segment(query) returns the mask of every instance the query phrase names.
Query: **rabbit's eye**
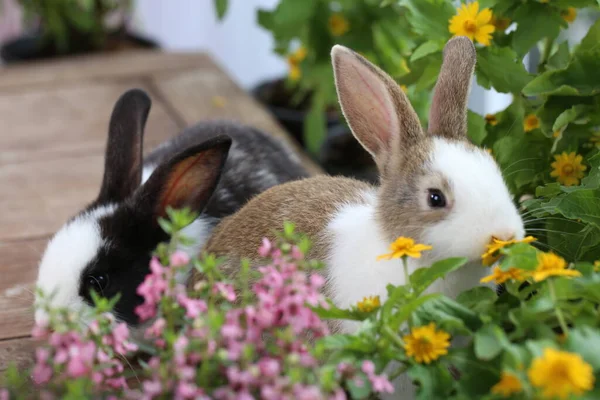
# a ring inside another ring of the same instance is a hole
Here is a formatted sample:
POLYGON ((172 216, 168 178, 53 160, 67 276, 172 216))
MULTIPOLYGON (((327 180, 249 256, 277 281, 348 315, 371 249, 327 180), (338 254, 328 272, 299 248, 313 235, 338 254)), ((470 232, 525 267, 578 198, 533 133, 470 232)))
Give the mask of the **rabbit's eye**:
POLYGON ((107 274, 96 274, 87 276, 87 284, 89 289, 93 289, 99 294, 103 295, 103 291, 108 285, 109 280, 107 274))
POLYGON ((442 208, 446 206, 446 199, 443 193, 438 189, 428 189, 428 203, 430 207, 435 208, 442 208))

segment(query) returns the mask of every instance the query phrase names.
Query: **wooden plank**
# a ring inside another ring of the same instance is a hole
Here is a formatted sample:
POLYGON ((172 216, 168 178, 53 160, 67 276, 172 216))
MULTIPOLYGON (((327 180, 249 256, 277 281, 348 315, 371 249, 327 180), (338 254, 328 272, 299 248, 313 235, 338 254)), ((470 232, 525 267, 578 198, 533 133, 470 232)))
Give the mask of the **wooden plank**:
POLYGON ((16 242, 0 243, 0 269, 1 273, 0 288, 0 340, 10 338, 26 336, 30 334, 33 323, 33 292, 37 274, 37 266, 47 242, 47 238, 16 242))
POLYGON ((24 91, 0 94, 0 117, 4 134, 0 135, 0 165, 52 158, 68 157, 74 155, 82 156, 103 154, 107 138, 108 125, 112 109, 118 98, 128 89, 138 87, 148 91, 153 99, 153 103, 146 129, 145 148, 150 149, 162 141, 177 134, 180 130, 156 96, 152 96, 151 89, 139 79, 99 84, 88 83, 64 85, 59 88, 48 88, 32 91, 24 91))
POLYGON ((0 233, 0 240, 11 240, 45 236, 52 233, 61 226, 64 222, 97 196, 103 170, 103 155, 72 157, 53 160, 44 160, 22 164, 11 164, 0 167, 0 185, 3 189, 3 193, 0 199, 0 225, 2 229, 0 233))
POLYGON ((163 71, 172 71, 184 69, 199 68, 211 64, 209 57, 203 53, 170 53, 154 50, 133 50, 128 52, 107 54, 97 54, 65 57, 50 61, 41 61, 3 67, 0 77, 0 90, 14 90, 21 86, 59 85, 66 82, 72 82, 87 81, 95 79, 106 79, 144 76, 152 72, 163 71))
POLYGON ((307 168, 314 174, 322 173, 322 169, 313 162, 300 147, 284 130, 266 110, 240 88, 220 69, 216 65, 201 70, 183 71, 176 74, 170 73, 162 73, 154 74, 155 85, 164 94, 165 98, 181 116, 188 125, 200 120, 219 119, 226 119, 233 120, 256 127, 284 140, 299 152, 307 168))
POLYGON ((16 339, 0 341, 0 372, 4 371, 9 365, 15 363, 20 370, 28 368, 32 365, 34 361, 35 341, 28 338, 24 338, 22 339, 16 339))

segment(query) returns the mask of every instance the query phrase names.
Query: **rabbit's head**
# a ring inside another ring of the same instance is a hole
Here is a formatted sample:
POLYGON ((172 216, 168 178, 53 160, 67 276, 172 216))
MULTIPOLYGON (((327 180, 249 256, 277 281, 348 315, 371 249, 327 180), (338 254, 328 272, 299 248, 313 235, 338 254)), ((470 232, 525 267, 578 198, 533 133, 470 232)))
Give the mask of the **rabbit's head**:
POLYGON ((387 240, 391 241, 400 236, 408 236, 434 247, 428 256, 436 259, 453 256, 467 257, 473 261, 479 259, 492 237, 505 240, 524 237, 524 226, 497 164, 489 153, 469 142, 467 135, 467 102, 476 59, 476 51, 471 41, 465 37, 455 37, 446 44, 443 63, 434 92, 429 118, 429 128, 425 131, 402 89, 385 73, 361 56, 343 46, 334 46, 332 56, 338 97, 345 117, 355 136, 374 158, 381 175, 381 184, 378 195, 377 217, 387 240))
MULTIPOLYGON (((103 179, 98 197, 82 211, 67 221, 49 242, 40 263, 37 284, 45 296, 50 296, 50 306, 80 309, 92 305, 91 290, 104 297, 111 298, 121 294, 113 313, 120 319, 134 325, 138 320, 134 310, 143 300, 135 291, 149 272, 149 263, 152 251, 169 236, 159 226, 158 219, 166 216, 167 208, 189 208, 192 212, 200 213, 212 195, 218 181, 231 144, 231 139, 223 134, 188 148, 160 164, 142 185, 142 167, 143 131, 151 105, 150 99, 143 91, 135 89, 124 93, 115 105, 110 120, 103 179)), ((40 310, 34 315, 38 324, 48 316, 40 310)))

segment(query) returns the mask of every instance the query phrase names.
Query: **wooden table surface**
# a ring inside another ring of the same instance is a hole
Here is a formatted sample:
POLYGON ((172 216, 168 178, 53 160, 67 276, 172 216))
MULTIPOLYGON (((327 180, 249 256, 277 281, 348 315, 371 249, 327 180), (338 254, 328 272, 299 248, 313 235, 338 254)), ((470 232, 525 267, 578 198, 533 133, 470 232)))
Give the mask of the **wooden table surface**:
MULTIPOLYGON (((128 88, 139 87, 150 93, 153 103, 145 132, 145 151, 150 150, 160 142, 175 135, 185 127, 204 119, 226 118, 252 125, 288 140, 288 136, 269 114, 240 88, 205 54, 188 54, 139 50, 117 54, 85 56, 0 69, 0 360, 0 372, 11 360, 23 365, 30 363, 32 344, 29 334, 32 326, 32 292, 37 272, 37 265, 48 238, 72 215, 97 196, 103 170, 103 156, 110 113, 117 98, 128 88)), ((321 171, 303 155, 309 168, 316 173, 321 171)))

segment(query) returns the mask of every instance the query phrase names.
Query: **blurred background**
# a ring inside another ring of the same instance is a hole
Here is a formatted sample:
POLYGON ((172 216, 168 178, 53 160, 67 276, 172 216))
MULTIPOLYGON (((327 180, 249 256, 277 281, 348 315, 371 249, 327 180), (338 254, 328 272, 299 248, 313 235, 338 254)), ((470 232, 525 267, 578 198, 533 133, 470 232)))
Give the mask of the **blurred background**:
MULTIPOLYGON (((331 173, 342 173, 369 180, 376 179, 371 159, 350 136, 347 128, 332 106, 335 102, 331 71, 326 52, 337 39, 364 54, 373 45, 360 39, 359 35, 374 35, 369 40, 381 48, 389 45, 378 39, 374 26, 389 27, 400 16, 377 14, 381 0, 310 1, 297 9, 283 10, 284 2, 277 0, 50 0, 1 0, 0 39, 2 43, 2 63, 17 65, 25 60, 36 62, 48 57, 62 57, 84 52, 95 52, 108 49, 126 50, 130 47, 160 48, 165 51, 207 52, 235 82, 270 110, 279 122, 331 173), (348 9, 359 9, 361 3, 367 12, 363 21, 348 21, 343 18, 327 20, 330 32, 319 32, 317 22, 310 22, 308 36, 313 38, 321 34, 335 41, 324 40, 317 60, 306 60, 305 49, 290 39, 295 33, 281 33, 285 28, 274 23, 275 19, 286 17, 289 30, 293 31, 295 14, 302 18, 303 9, 319 12, 318 7, 327 6, 326 14, 332 13, 341 4, 348 9), (40 48, 40 32, 51 35, 54 43, 40 48), (306 93, 315 89, 322 97, 307 98, 306 93), (289 81, 299 81, 298 90, 289 90, 289 81), (99 38, 106 34, 110 37, 99 45, 99 38), (354 166, 347 166, 349 158, 354 166)), ((479 87, 475 78, 469 108, 481 116, 501 111, 511 103, 513 96, 479 87)), ((580 12, 577 19, 561 32, 557 41, 579 42, 597 16, 580 12)), ((389 62, 382 67, 394 76, 410 76, 408 68, 402 70, 408 56, 402 54, 403 38, 399 38, 399 52, 396 66, 392 56, 373 58, 389 62)), ((427 82, 408 94, 423 120, 431 83, 427 82)), ((534 72, 540 58, 538 47, 534 47, 522 58, 528 72, 534 72)), ((508 32, 512 29, 509 23, 504 29, 508 32)))

